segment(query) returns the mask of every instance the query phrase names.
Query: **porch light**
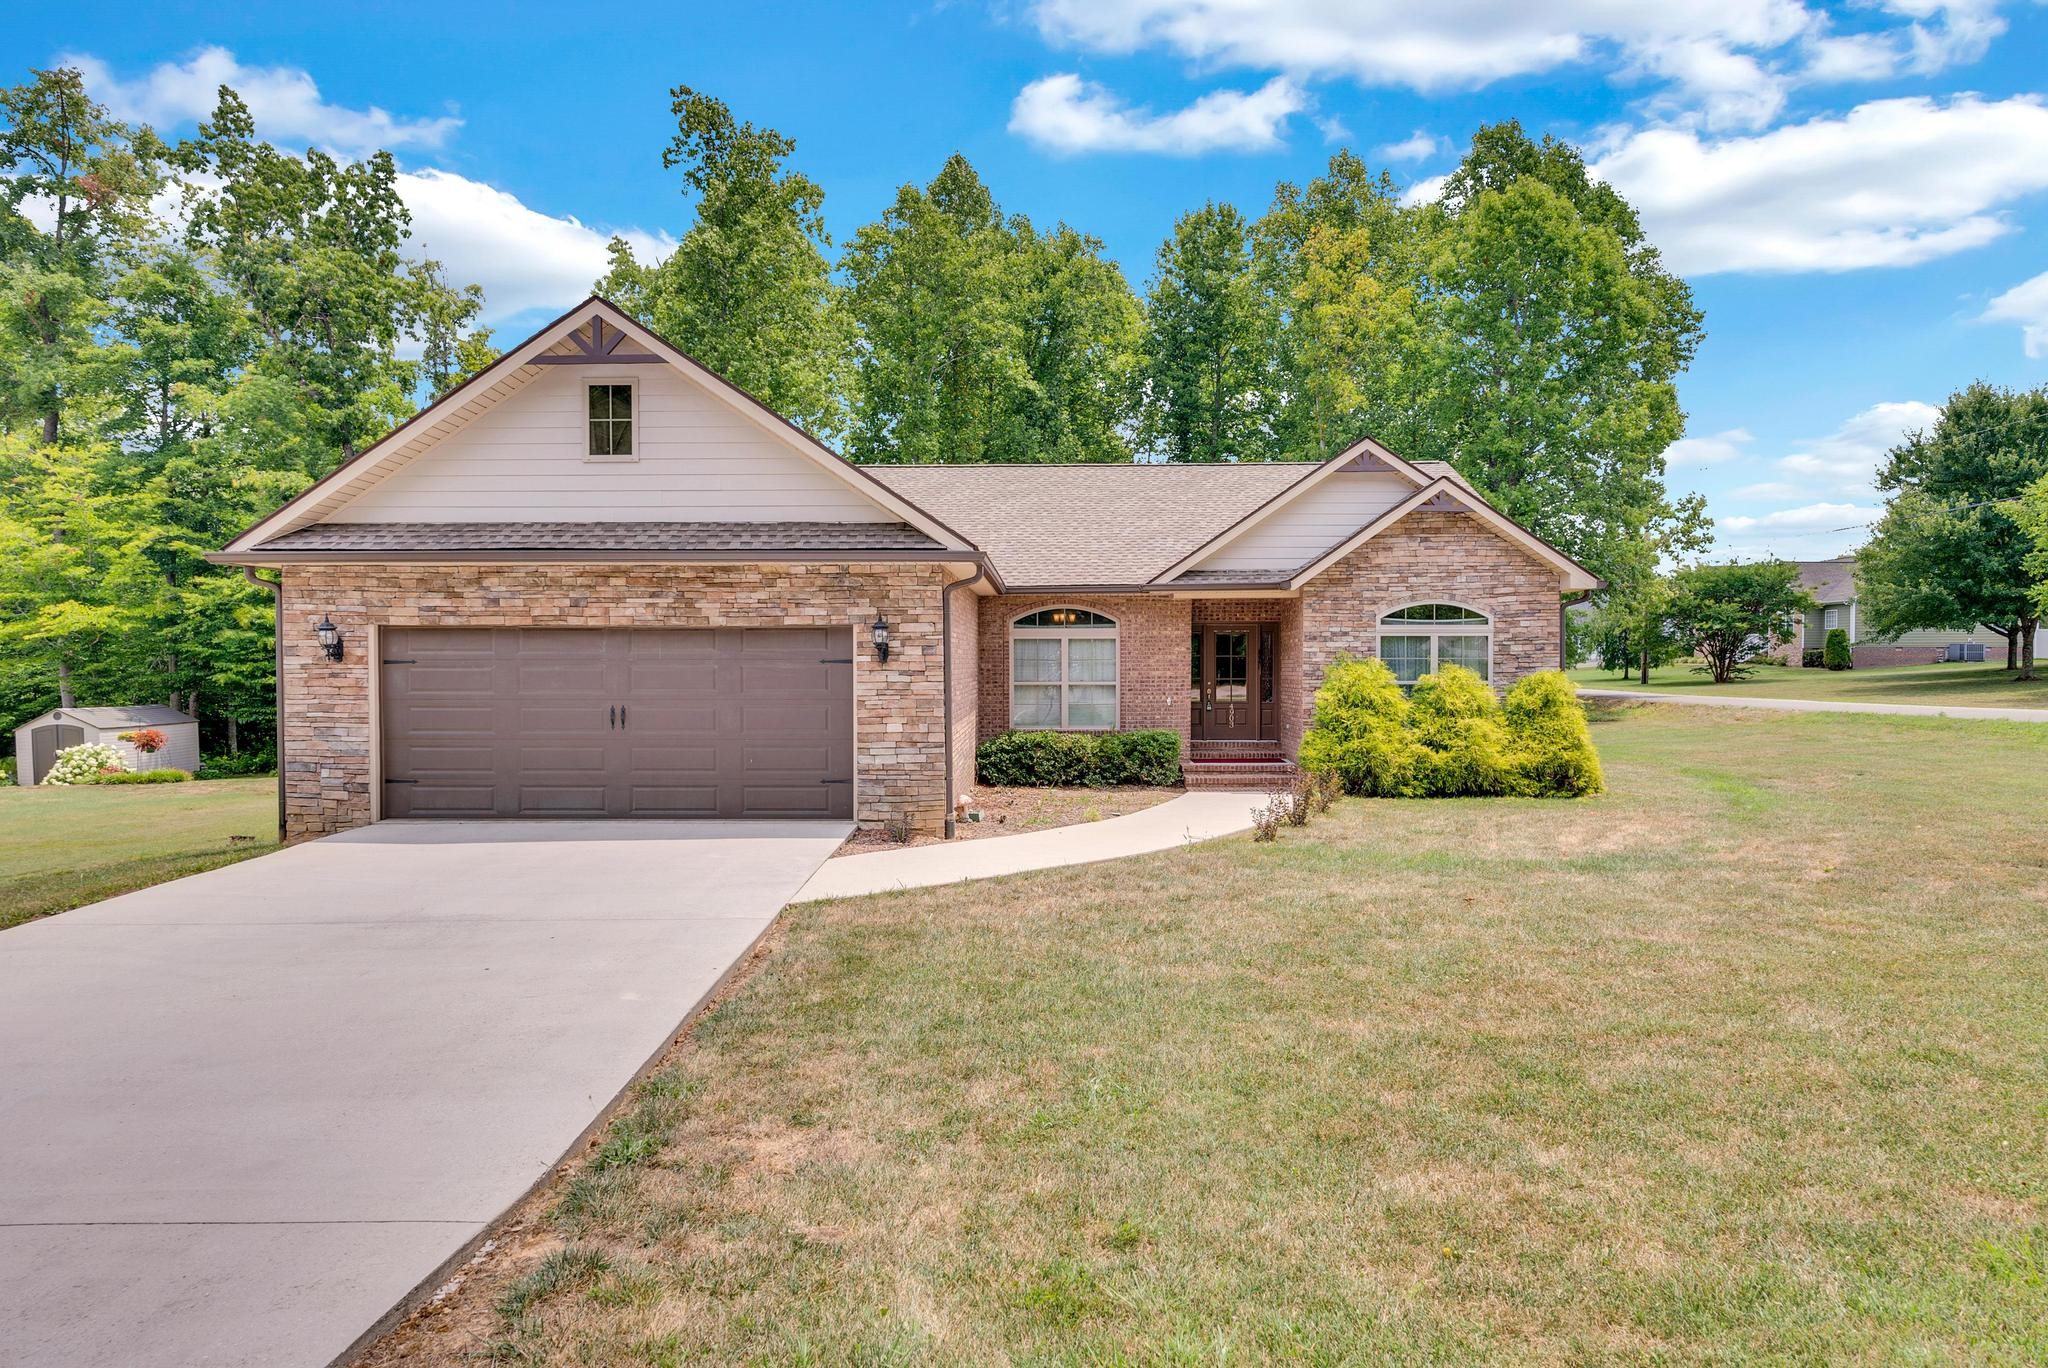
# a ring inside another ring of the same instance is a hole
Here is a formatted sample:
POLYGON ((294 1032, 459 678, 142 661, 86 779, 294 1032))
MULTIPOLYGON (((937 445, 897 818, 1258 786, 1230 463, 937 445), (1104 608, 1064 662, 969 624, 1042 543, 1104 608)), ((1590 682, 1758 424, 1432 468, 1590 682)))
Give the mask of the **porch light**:
POLYGON ((341 631, 325 613, 315 628, 316 637, 326 657, 332 661, 340 661, 343 657, 343 640, 341 631))
POLYGON ((889 626, 883 613, 878 610, 877 617, 871 627, 871 637, 876 653, 878 661, 886 663, 889 657, 889 626))

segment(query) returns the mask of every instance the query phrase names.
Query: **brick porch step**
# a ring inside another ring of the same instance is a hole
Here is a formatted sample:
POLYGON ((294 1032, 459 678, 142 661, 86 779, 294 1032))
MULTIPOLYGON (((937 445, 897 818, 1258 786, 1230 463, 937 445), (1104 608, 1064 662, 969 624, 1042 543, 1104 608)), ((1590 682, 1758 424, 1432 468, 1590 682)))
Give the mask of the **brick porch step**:
POLYGON ((1183 783, 1189 790, 1268 791, 1290 786, 1299 770, 1293 763, 1276 758, 1259 760, 1213 760, 1192 758, 1182 764, 1183 783))

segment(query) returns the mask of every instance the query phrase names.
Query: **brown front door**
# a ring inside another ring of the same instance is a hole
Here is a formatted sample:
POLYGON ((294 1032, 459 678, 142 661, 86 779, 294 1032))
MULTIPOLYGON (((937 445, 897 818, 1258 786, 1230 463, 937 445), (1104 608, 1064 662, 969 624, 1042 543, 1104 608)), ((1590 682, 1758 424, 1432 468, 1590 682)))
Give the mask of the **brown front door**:
POLYGON ((853 804, 852 638, 850 628, 649 630, 392 628, 382 634, 385 815, 395 817, 851 817, 853 804))
POLYGON ((1196 629, 1191 640, 1191 735, 1202 740, 1251 740, 1260 738, 1260 695, 1259 628, 1248 626, 1206 627, 1196 629))

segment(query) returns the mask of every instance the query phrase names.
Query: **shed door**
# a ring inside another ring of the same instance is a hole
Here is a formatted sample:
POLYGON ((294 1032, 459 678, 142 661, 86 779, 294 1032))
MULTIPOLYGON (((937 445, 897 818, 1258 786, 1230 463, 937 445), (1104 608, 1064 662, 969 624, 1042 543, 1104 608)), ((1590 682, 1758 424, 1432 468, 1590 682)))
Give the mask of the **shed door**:
POLYGON ((31 731, 30 785, 39 784, 48 772, 58 751, 85 743, 83 727, 71 724, 50 724, 31 731))
POLYGON ((405 628, 382 632, 384 814, 390 817, 851 817, 853 808, 852 634, 843 628, 651 630, 405 628))

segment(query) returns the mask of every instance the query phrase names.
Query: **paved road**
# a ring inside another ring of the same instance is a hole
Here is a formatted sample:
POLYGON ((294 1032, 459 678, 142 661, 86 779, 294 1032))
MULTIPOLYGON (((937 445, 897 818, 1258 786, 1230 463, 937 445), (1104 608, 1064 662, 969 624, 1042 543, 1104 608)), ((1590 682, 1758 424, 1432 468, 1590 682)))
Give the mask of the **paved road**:
POLYGON ((326 1365, 540 1179, 713 988, 844 836, 846 823, 384 823, 0 932, 0 1328, 0 1365, 69 1366, 326 1365))
POLYGON ((1866 703, 1842 701, 1696 695, 1581 687, 1578 692, 1585 697, 1801 712, 1841 712, 2037 722, 2048 722, 2048 709, 1866 703))

